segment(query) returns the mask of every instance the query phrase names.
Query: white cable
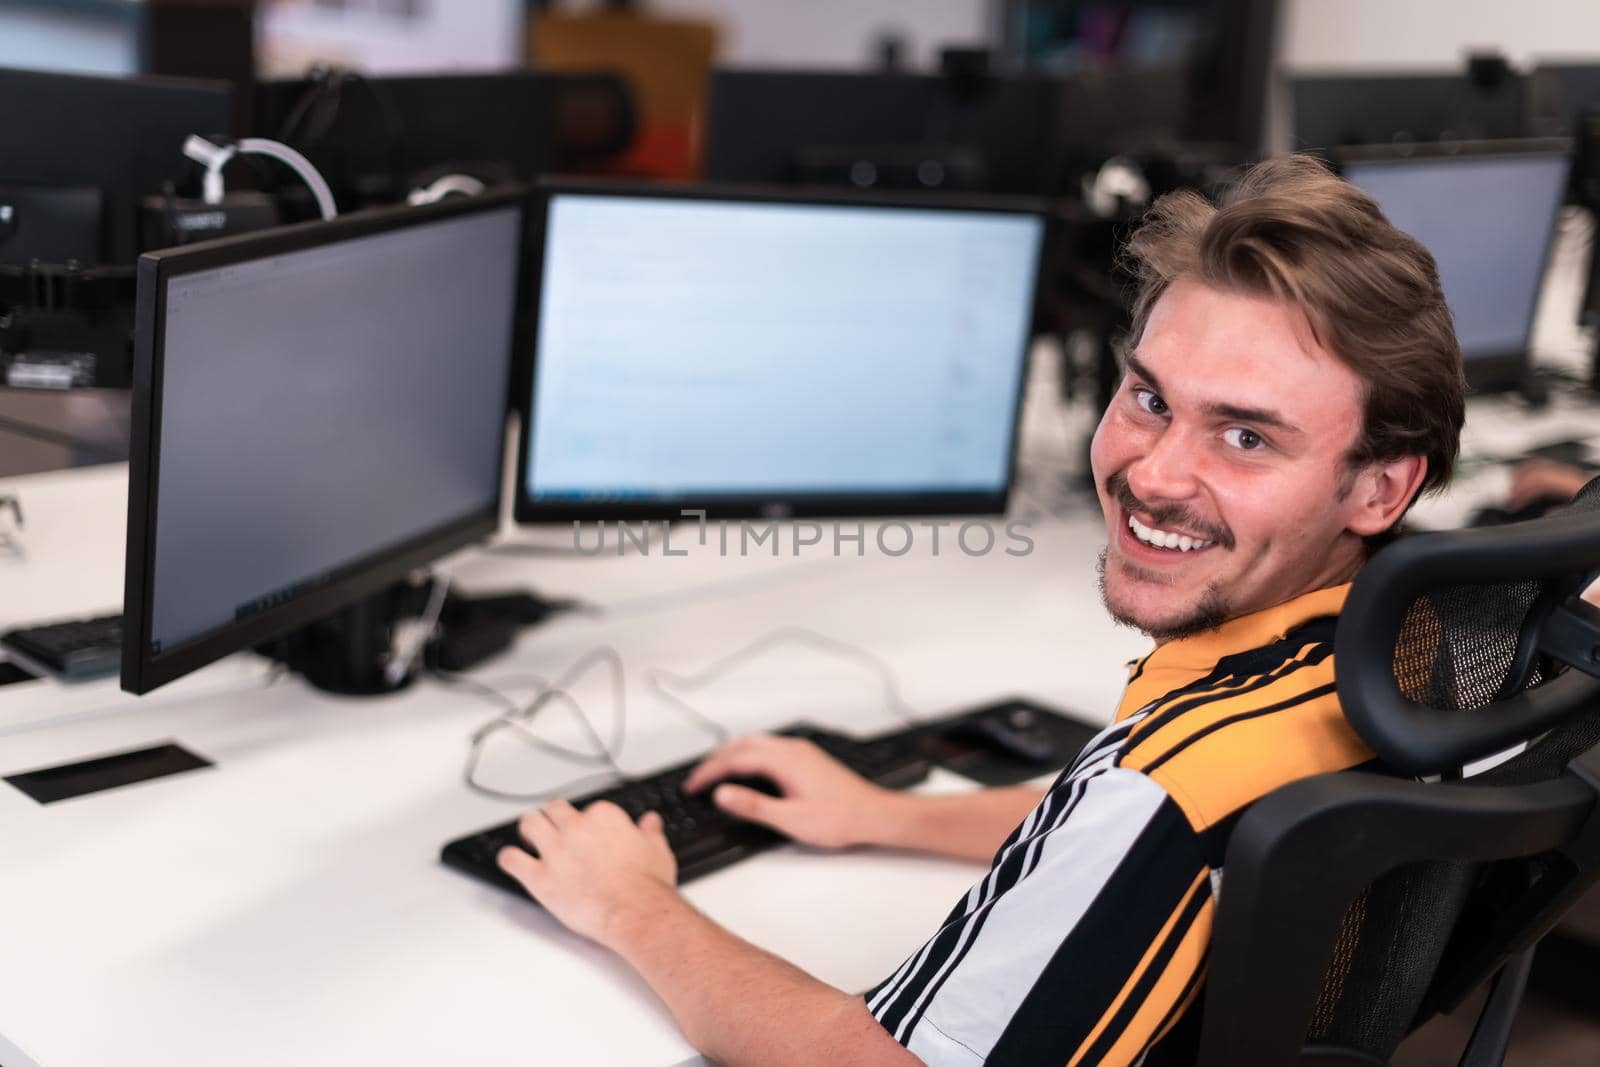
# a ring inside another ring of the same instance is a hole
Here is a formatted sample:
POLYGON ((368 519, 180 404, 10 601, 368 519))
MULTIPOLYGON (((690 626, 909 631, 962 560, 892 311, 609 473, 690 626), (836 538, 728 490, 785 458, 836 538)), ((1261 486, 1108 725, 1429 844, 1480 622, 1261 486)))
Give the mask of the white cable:
POLYGON ((207 204, 221 204, 224 196, 223 167, 237 154, 261 155, 276 159, 293 169, 310 189, 317 203, 322 219, 327 220, 336 217, 337 210, 330 187, 309 160, 296 150, 279 142, 263 138, 244 138, 231 145, 219 146, 197 135, 190 135, 183 147, 184 155, 206 167, 203 183, 203 198, 207 204))
POLYGON ((421 657, 429 640, 437 627, 444 607, 450 583, 449 576, 439 575, 433 579, 433 587, 411 647, 392 656, 384 666, 384 678, 391 687, 397 686, 409 676, 412 670, 421 657))
POLYGON ((324 220, 336 218, 337 210, 331 190, 321 175, 306 157, 291 147, 266 138, 244 138, 237 143, 239 153, 264 155, 278 160, 293 168, 311 190, 324 220))
POLYGON ((484 192, 485 186, 483 182, 471 176, 462 174, 448 174, 425 186, 414 189, 407 194, 407 204, 414 206, 432 204, 450 195, 476 196, 484 192))

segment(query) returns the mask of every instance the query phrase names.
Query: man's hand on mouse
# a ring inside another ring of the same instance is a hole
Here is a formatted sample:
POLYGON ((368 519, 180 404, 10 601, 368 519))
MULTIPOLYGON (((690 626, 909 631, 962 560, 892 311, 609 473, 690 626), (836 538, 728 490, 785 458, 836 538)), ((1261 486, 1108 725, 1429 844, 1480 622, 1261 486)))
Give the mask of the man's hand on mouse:
POLYGON ((859 776, 809 741, 768 735, 751 735, 737 739, 711 755, 692 771, 683 785, 687 792, 698 792, 731 777, 764 776, 777 785, 782 795, 777 798, 734 783, 716 784, 711 797, 718 807, 734 816, 767 825, 794 840, 819 847, 838 848, 883 842, 885 823, 900 796, 859 776))

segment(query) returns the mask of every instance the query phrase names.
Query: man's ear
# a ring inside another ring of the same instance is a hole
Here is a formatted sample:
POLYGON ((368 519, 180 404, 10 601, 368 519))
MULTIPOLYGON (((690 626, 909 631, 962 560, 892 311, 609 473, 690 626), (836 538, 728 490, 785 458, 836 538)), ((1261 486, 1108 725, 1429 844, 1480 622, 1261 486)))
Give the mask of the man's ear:
POLYGON ((1400 519, 1419 491, 1427 471, 1427 459, 1421 456, 1406 456, 1390 461, 1370 464, 1358 471, 1348 499, 1354 509, 1347 524, 1348 530, 1362 537, 1370 537, 1388 530, 1400 519))

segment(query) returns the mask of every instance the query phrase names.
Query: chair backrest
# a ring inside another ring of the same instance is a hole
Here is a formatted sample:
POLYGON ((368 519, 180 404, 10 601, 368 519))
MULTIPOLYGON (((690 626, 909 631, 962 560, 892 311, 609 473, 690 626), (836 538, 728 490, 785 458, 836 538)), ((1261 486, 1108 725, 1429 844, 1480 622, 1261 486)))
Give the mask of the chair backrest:
POLYGON ((1262 800, 1239 821, 1227 853, 1202 1036, 1202 1062, 1237 1065, 1344 1056, 1348 1062, 1383 1062, 1417 1024, 1454 1004, 1545 933, 1600 870, 1600 687, 1595 654, 1600 643, 1600 614, 1576 598, 1600 568, 1600 487, 1597 480, 1564 513, 1526 524, 1402 539, 1376 556, 1362 572, 1340 618, 1336 647, 1339 692, 1346 716, 1379 755, 1380 765, 1296 783, 1262 800), (1453 782, 1464 766, 1531 739, 1525 751, 1484 772, 1453 782))

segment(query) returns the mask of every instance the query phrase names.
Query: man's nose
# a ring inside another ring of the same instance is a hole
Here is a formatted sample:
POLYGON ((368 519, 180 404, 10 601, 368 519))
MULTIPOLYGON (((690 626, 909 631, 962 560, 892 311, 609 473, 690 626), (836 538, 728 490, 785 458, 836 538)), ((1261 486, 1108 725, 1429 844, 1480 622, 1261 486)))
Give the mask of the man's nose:
POLYGON ((1127 469, 1128 484, 1134 495, 1147 502, 1188 500, 1198 491, 1198 466, 1201 460, 1201 443, 1169 427, 1156 440, 1148 452, 1127 469))

